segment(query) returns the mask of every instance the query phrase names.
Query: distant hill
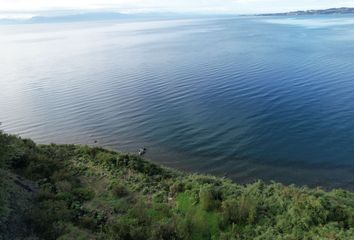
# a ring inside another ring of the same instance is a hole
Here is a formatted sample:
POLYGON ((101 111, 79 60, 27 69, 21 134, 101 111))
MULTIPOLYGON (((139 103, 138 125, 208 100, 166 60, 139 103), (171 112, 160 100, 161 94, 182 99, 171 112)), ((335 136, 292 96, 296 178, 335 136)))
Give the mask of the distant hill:
POLYGON ((180 15, 175 14, 151 13, 145 13, 129 14, 114 12, 88 12, 84 13, 69 13, 61 15, 45 16, 37 16, 27 19, 0 19, 0 24, 17 24, 26 23, 24 24, 31 23, 55 23, 76 22, 100 21, 120 20, 129 19, 149 19, 159 17, 172 18, 180 15))
POLYGON ((100 20, 107 20, 125 18, 129 17, 129 15, 128 14, 124 14, 112 12, 103 12, 105 13, 99 12, 94 12, 92 13, 71 14, 70 15, 50 16, 38 16, 34 17, 29 20, 31 22, 68 22, 79 21, 100 20))
POLYGON ((333 8, 321 10, 314 10, 298 11, 282 13, 275 13, 263 14, 259 14, 259 16, 287 16, 306 15, 324 15, 343 14, 354 14, 354 8, 346 8, 342 7, 344 8, 333 8))
MULTIPOLYGON (((174 19, 184 17, 195 17, 196 15, 187 14, 166 12, 162 13, 132 13, 126 14, 128 13, 110 12, 87 12, 83 13, 68 13, 60 15, 37 16, 27 19, 0 19, 0 24, 20 24, 43 23, 56 23, 77 22, 100 21, 122 20, 135 19, 154 19, 158 18, 169 19, 174 19)), ((198 16, 204 16, 202 15, 197 15, 198 16)))
POLYGON ((0 19, 0 23, 5 24, 30 23, 45 23, 68 22, 72 22, 93 21, 110 20, 130 18, 136 16, 132 14, 125 14, 114 12, 91 12, 89 13, 74 13, 62 15, 44 16, 35 16, 31 18, 27 19, 0 19))

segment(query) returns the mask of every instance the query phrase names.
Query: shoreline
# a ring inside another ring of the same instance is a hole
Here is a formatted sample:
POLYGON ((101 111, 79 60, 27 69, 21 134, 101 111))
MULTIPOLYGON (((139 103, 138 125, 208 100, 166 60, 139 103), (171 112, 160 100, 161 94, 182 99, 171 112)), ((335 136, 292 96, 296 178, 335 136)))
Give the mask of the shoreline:
MULTIPOLYGON (((335 189, 342 189, 350 191, 354 191, 354 178, 349 180, 354 174, 354 167, 343 165, 328 165, 322 163, 312 164, 305 166, 301 163, 291 163, 292 166, 274 164, 274 165, 263 163, 265 164, 245 160, 245 164, 241 161, 236 161, 235 166, 247 164, 247 169, 251 171, 259 171, 258 176, 250 175, 246 175, 241 171, 224 171, 225 167, 218 169, 206 169, 206 167, 201 168, 195 164, 189 167, 183 159, 187 159, 183 153, 171 158, 170 157, 167 150, 161 155, 157 156, 151 155, 151 147, 149 147, 147 153, 143 157, 145 160, 169 169, 184 172, 188 174, 198 174, 211 176, 221 178, 227 174, 227 178, 238 184, 251 184, 258 181, 262 181, 268 184, 274 182, 280 183, 288 186, 293 185, 300 187, 304 187, 315 188, 319 187, 327 191, 335 189), (181 158, 183 162, 179 162, 181 158), (349 176, 344 178, 343 176, 349 176)), ((109 151, 133 155, 137 155, 137 152, 120 150, 120 149, 109 144, 103 144, 99 141, 90 139, 87 143, 82 143, 78 142, 66 144, 64 140, 55 145, 73 145, 103 148, 109 151)), ((49 145, 53 143, 52 141, 38 141, 42 145, 49 145)), ((15 134, 15 136, 22 137, 22 135, 15 134)))

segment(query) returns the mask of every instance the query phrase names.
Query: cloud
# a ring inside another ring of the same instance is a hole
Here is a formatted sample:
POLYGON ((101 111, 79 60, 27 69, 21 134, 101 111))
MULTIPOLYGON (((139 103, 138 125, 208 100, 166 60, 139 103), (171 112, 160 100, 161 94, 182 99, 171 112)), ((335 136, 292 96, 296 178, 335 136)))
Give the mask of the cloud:
POLYGON ((354 7, 354 1, 344 0, 292 0, 59 0, 0 0, 0 12, 5 13, 30 13, 63 11, 76 10, 92 11, 103 10, 110 10, 127 12, 156 11, 183 12, 228 13, 243 13, 272 12, 287 11, 309 9, 316 9, 345 6, 354 7))

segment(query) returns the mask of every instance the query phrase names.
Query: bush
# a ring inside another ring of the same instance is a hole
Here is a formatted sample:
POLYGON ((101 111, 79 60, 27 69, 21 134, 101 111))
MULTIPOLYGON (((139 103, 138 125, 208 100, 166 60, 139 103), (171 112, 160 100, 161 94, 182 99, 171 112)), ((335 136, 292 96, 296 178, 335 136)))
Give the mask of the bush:
POLYGON ((256 219, 257 213, 257 204, 252 198, 244 196, 240 196, 242 197, 239 199, 231 199, 225 200, 222 204, 222 212, 224 220, 228 223, 245 224, 249 223, 249 224, 253 223, 256 219))
POLYGON ((31 210, 31 222, 35 228, 37 234, 45 239, 56 239, 62 234, 64 229, 57 224, 60 222, 67 222, 71 221, 73 217, 72 213, 69 209, 66 202, 62 201, 46 200, 38 203, 36 207, 31 210))
POLYGON ((84 231, 78 227, 75 226, 71 224, 68 224, 64 226, 62 231, 64 234, 60 236, 57 240, 83 240, 92 239, 92 237, 88 232, 84 231))
POLYGON ((168 240, 166 239, 173 240, 178 239, 177 228, 175 221, 167 220, 165 219, 163 220, 157 224, 152 226, 152 230, 151 239, 158 240, 168 240))
POLYGON ((32 159, 31 160, 25 170, 25 175, 29 178, 33 180, 48 179, 52 176, 54 172, 60 169, 61 165, 59 162, 47 157, 47 156, 41 154, 39 155, 38 155, 32 159))
POLYGON ((77 201, 82 202, 90 200, 94 197, 94 192, 86 188, 77 188, 73 190, 72 193, 76 198, 77 201))
POLYGON ((199 196, 199 200, 201 205, 205 210, 210 211, 215 209, 219 207, 220 203, 220 195, 212 186, 208 186, 200 189, 199 196))
POLYGON ((72 190, 72 186, 70 182, 65 180, 64 181, 60 181, 55 184, 56 186, 57 193, 58 192, 70 192, 72 190))
POLYGON ((170 195, 172 196, 176 196, 178 193, 183 192, 185 187, 184 188, 184 184, 179 181, 176 182, 172 185, 170 187, 170 195))
POLYGON ((107 166, 117 165, 117 158, 113 154, 106 152, 103 151, 96 154, 96 159, 98 163, 103 164, 107 166))
POLYGON ((104 231, 105 233, 103 237, 102 235, 102 240, 104 239, 115 240, 144 240, 148 239, 147 234, 145 230, 142 225, 140 225, 138 221, 135 219, 128 216, 122 216, 111 220, 105 227, 104 231))
POLYGON ((83 215, 85 216, 80 216, 78 220, 79 225, 83 228, 84 228, 88 229, 92 231, 96 230, 99 226, 99 224, 97 220, 94 216, 88 215, 83 215))
POLYGON ((6 222, 7 222, 9 214, 10 214, 9 201, 9 195, 8 191, 10 186, 9 187, 8 181, 5 180, 4 173, 2 169, 0 169, 0 232, 5 231, 6 226, 5 223, 6 222))
POLYGON ((9 137, 0 130, 0 168, 3 168, 5 165, 5 163, 8 159, 8 153, 9 141, 9 137))
POLYGON ((112 193, 114 196, 119 198, 127 196, 129 192, 128 191, 126 187, 122 184, 118 183, 116 183, 111 187, 112 189, 112 193))
POLYGON ((57 182, 66 180, 70 180, 72 177, 72 173, 70 171, 62 169, 58 170, 54 172, 53 173, 51 177, 51 179, 53 182, 57 182))
POLYGON ((209 230, 209 225, 204 215, 200 215, 193 213, 189 213, 185 215, 178 218, 177 225, 177 234, 180 240, 181 239, 210 239, 211 237, 210 228, 209 230))

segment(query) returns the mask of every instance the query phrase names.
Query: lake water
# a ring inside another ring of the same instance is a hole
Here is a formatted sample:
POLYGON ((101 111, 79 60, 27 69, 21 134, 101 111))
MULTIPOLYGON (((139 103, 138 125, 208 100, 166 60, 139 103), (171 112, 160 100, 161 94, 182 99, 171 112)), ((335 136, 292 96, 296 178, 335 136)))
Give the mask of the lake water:
POLYGON ((166 20, 7 25, 0 25, 0 114, 1 128, 8 132, 31 138, 40 143, 78 143, 102 146, 112 149, 133 152, 144 145, 148 150, 146 157, 158 163, 186 170, 227 176, 241 183, 250 182, 259 179, 314 186, 354 188, 354 15, 337 16, 293 17, 217 17, 166 20))

